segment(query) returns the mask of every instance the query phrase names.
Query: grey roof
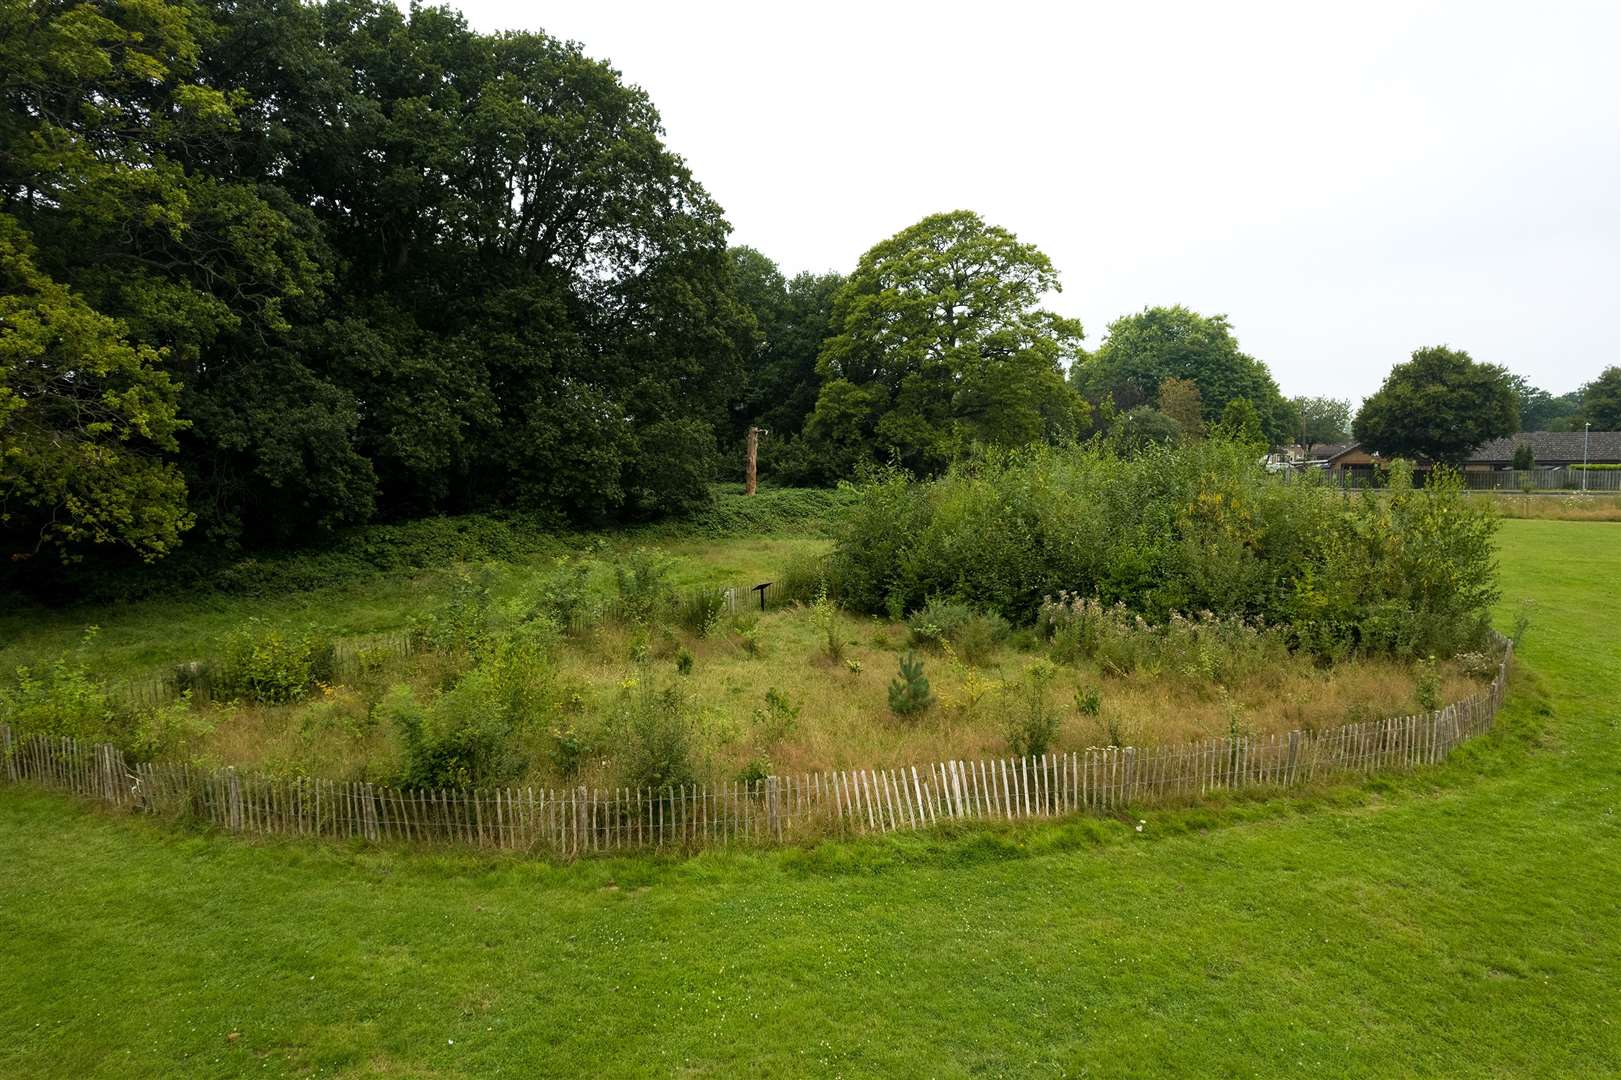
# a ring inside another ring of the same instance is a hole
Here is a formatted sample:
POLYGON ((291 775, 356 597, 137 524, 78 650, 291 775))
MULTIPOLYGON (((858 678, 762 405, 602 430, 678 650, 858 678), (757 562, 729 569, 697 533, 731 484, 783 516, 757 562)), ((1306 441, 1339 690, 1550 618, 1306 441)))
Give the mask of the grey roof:
MULTIPOLYGON (((1526 432, 1493 440, 1476 449, 1465 461, 1472 463, 1506 463, 1511 461, 1517 445, 1528 444, 1537 463, 1582 462, 1584 454, 1584 433, 1580 431, 1570 432, 1526 432)), ((1592 431, 1586 433, 1588 461, 1598 463, 1621 463, 1621 431, 1592 431)))

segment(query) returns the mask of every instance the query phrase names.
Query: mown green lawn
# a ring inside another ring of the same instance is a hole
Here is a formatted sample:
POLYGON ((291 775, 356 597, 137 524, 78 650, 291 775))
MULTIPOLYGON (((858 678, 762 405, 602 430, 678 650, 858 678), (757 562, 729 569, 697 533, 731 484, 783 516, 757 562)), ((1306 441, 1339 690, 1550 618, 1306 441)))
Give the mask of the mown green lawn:
POLYGON ((809 852, 717 853, 683 861, 587 862, 572 866, 287 843, 256 844, 103 814, 50 795, 0 791, 0 1076, 1064 1076, 1621 1076, 1621 525, 1511 520, 1503 526, 1504 623, 1524 595, 1539 603, 1501 731, 1426 774, 1313 797, 1150 814, 1140 835, 1125 821, 827 846, 809 852))

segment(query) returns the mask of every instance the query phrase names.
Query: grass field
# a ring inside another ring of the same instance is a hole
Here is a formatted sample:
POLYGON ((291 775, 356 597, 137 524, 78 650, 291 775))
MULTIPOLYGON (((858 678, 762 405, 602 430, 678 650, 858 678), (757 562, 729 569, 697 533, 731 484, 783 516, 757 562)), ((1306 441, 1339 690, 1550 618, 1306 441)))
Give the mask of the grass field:
POLYGON ((1252 801, 1150 815, 1141 833, 1127 820, 867 842, 761 854, 718 852, 683 861, 590 861, 572 866, 291 843, 256 844, 103 814, 52 796, 0 789, 0 1076, 1025 1076, 1621 1076, 1621 527, 1549 521, 1508 521, 1502 529, 1505 622, 1522 596, 1539 604, 1500 730, 1435 771, 1291 800, 1252 801))

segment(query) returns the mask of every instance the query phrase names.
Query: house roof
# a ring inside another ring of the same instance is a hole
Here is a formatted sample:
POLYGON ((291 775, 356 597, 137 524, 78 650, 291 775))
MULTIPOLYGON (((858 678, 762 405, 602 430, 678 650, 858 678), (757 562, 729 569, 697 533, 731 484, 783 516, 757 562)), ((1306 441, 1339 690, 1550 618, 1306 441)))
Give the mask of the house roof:
POLYGON ((1581 462, 1584 456, 1584 435, 1586 442, 1586 459, 1591 462, 1604 463, 1621 462, 1621 431, 1559 432, 1521 432, 1486 442, 1465 459, 1471 463, 1495 463, 1511 461, 1518 445, 1530 445, 1532 456, 1539 462, 1581 462))
MULTIPOLYGON (((1485 443, 1465 458, 1465 463, 1484 464, 1506 464, 1512 460, 1516 447, 1522 443, 1530 445, 1533 457, 1539 464, 1555 462, 1581 462, 1584 458, 1584 435, 1586 440, 1586 460, 1591 463, 1621 463, 1621 431, 1559 432, 1522 432, 1485 443)), ((1360 442, 1337 448, 1326 456, 1329 463, 1351 452, 1362 449, 1360 442)))

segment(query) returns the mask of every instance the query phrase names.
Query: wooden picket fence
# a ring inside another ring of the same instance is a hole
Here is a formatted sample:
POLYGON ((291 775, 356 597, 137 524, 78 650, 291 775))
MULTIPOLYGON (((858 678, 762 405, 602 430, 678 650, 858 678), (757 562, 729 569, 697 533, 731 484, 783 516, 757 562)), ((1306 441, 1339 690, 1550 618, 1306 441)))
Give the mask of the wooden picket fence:
POLYGON ((115 746, 39 736, 16 739, 8 726, 0 725, 5 780, 72 792, 118 807, 201 820, 234 832, 416 842, 440 842, 573 856, 592 852, 656 848, 696 849, 720 844, 792 842, 822 836, 917 830, 948 822, 1026 820, 1086 812, 1117 813, 1226 791, 1293 788, 1323 780, 1438 763, 1463 741, 1490 728, 1505 695, 1513 643, 1501 640, 1502 656, 1488 690, 1426 714, 1351 724, 1327 731, 1221 738, 1170 746, 1092 748, 1079 752, 889 768, 843 770, 665 790, 572 788, 409 789, 161 763, 129 764, 115 746))

